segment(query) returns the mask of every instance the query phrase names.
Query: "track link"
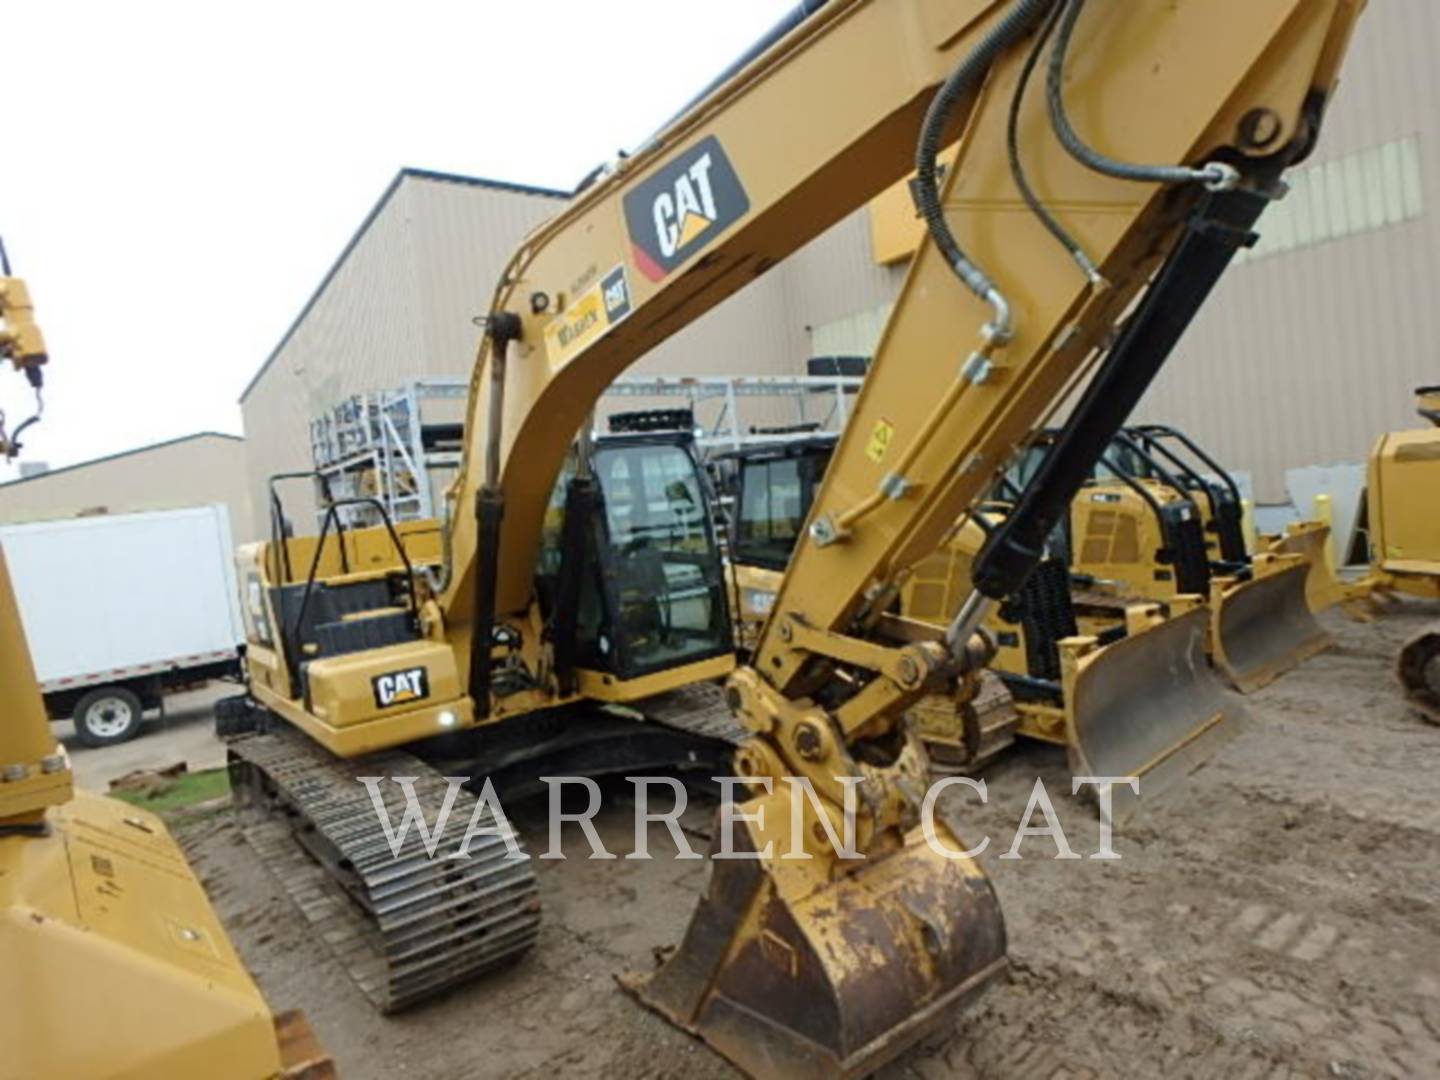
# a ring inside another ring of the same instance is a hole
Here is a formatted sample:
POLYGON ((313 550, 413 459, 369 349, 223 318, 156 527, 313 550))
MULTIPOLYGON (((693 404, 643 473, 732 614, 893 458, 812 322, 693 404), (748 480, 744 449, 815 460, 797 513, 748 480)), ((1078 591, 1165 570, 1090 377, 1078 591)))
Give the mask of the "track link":
MULTIPOLYGON (((283 729, 236 739, 229 743, 230 766, 247 838, 368 999, 383 1012, 395 1012, 519 956, 535 944, 540 922, 540 901, 530 860, 513 858, 498 835, 481 835, 470 845, 468 858, 449 858, 459 850, 478 800, 460 789, 431 858, 414 824, 394 855, 361 777, 387 777, 379 787, 393 828, 403 819, 406 807, 405 789, 387 778, 414 778, 413 790, 430 824, 447 798, 447 780, 410 754, 389 751, 351 760, 337 759, 299 732, 283 729)), ((487 809, 480 824, 494 828, 495 821, 487 809)))

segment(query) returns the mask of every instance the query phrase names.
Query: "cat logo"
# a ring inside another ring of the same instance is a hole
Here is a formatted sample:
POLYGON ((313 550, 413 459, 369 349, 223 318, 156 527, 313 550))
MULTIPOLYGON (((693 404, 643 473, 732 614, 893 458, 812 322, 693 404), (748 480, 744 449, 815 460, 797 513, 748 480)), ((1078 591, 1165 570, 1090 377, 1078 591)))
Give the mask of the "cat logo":
POLYGON ((428 679, 425 667, 418 667, 376 676, 371 680, 376 706, 382 709, 412 703, 429 697, 428 679))
POLYGON ((732 165, 716 137, 709 136, 669 163, 624 196, 624 209, 636 267, 650 280, 659 282, 723 231, 750 211, 750 201, 732 165))

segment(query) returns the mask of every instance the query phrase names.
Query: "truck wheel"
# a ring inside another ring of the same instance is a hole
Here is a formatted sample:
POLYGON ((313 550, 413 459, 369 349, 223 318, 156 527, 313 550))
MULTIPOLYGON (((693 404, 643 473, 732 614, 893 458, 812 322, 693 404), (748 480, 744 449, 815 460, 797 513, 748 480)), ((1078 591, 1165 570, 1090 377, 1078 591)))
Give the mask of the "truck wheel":
POLYGON ((86 747, 102 747, 126 741, 139 733, 143 716, 142 702, 136 694, 122 687, 100 687, 86 693, 77 704, 72 717, 77 739, 86 747))

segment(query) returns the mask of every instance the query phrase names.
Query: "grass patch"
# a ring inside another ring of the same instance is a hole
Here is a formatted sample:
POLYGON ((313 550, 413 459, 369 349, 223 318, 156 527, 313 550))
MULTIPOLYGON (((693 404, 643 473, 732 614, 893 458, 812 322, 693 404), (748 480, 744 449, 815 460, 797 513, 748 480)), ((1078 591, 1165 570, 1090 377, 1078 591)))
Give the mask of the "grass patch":
POLYGON ((225 766, 212 769, 183 774, 163 789, 156 792, 112 791, 108 794, 127 803, 157 813, 168 813, 226 797, 230 792, 229 774, 225 766))

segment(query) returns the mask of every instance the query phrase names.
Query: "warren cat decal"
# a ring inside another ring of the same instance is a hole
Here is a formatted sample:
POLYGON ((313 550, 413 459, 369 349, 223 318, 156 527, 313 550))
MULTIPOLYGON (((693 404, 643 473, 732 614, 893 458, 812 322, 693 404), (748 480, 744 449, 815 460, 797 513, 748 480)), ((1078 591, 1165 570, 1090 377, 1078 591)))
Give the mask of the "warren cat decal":
POLYGON ((547 325, 544 331, 548 358, 557 367, 566 363, 575 355, 601 337, 630 314, 632 307, 628 281, 624 267, 620 265, 584 293, 561 314, 547 325))
POLYGON ((659 282, 751 209, 749 199, 731 163, 716 137, 710 136, 674 159, 624 197, 624 211, 636 267, 651 281, 659 282))
POLYGON ((429 697, 428 679, 425 667, 416 667, 377 676, 372 679, 372 687, 377 707, 382 709, 416 702, 429 697))

